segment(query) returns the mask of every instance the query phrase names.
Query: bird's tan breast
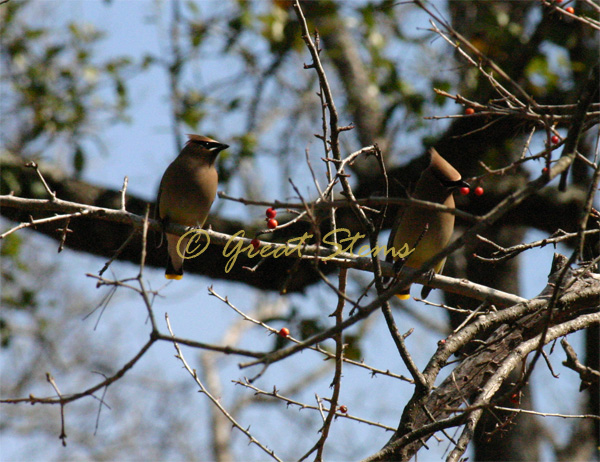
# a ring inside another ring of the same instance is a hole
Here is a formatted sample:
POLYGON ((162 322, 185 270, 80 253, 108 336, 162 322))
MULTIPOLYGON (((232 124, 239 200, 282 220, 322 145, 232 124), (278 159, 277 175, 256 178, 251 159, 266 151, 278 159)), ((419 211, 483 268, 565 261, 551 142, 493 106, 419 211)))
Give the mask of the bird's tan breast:
MULTIPOLYGON (((447 213, 432 212, 421 208, 409 207, 404 213, 395 235, 394 240, 394 246, 397 250, 401 248, 406 244, 411 249, 415 249, 406 260, 405 265, 414 268, 419 267, 445 247, 449 242, 453 233, 454 221, 454 215, 447 213)), ((440 270, 436 267, 436 272, 440 270)), ((443 261, 439 264, 443 265, 443 261)))
POLYGON ((167 218, 172 222, 187 226, 202 226, 206 219, 217 192, 218 180, 217 172, 214 166, 198 165, 189 165, 183 166, 173 162, 166 171, 161 186, 159 208, 161 218, 167 218))

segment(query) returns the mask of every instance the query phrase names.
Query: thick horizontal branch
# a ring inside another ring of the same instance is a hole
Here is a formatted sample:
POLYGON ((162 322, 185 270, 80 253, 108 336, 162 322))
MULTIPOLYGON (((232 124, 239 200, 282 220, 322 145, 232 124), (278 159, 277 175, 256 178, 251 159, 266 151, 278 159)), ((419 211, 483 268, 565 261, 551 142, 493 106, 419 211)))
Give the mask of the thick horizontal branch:
MULTIPOLYGON (((85 214, 87 218, 130 225, 132 230, 141 230, 145 218, 118 208, 118 210, 84 205, 58 199, 28 199, 11 196, 0 196, 0 206, 25 209, 31 211, 59 212, 63 214, 85 214)), ((298 246, 298 241, 290 243, 262 243, 262 249, 270 245, 274 254, 287 252, 288 258, 310 261, 319 260, 323 264, 372 272, 373 266, 371 257, 361 257, 348 251, 361 249, 349 248, 345 251, 314 245, 298 246)), ((414 279, 416 282, 429 285, 433 287, 503 306, 511 305, 523 301, 520 297, 467 281, 439 275, 433 277, 419 276, 414 279)), ((231 263, 236 262, 230 266, 231 270, 241 263, 250 254, 256 254, 250 243, 250 238, 238 237, 210 230, 202 230, 203 241, 209 240, 211 247, 216 246, 222 248, 221 255, 224 261, 224 269, 231 263), (237 263, 235 248, 240 249, 237 263)), ((167 227, 170 233, 181 235, 189 231, 188 227, 172 224, 167 227)), ((395 276, 392 264, 381 261, 383 276, 395 276)), ((155 220, 149 220, 149 228, 159 232, 163 226, 155 220)), ((254 265, 245 263, 245 267, 254 265)), ((202 254, 195 258, 203 258, 202 254)), ((410 275, 414 272, 405 271, 410 275)), ((386 252, 383 247, 381 253, 386 252)), ((266 258, 270 260, 278 258, 266 258)), ((259 260, 255 257, 254 262, 259 260)))
MULTIPOLYGON (((51 166, 40 164, 40 169, 49 186, 61 200, 74 203, 69 207, 53 209, 50 211, 72 213, 81 210, 80 203, 95 208, 93 216, 73 218, 68 226, 73 232, 68 234, 65 247, 101 256, 109 260, 131 235, 132 216, 114 214, 121 206, 121 191, 102 188, 71 178, 62 171, 51 166)), ((211 245, 201 257, 186 261, 186 273, 206 275, 212 279, 239 281, 259 289, 292 292, 300 291, 321 280, 311 261, 303 261, 298 264, 296 259, 285 257, 267 260, 251 273, 243 268, 255 266, 256 261, 242 256, 229 272, 224 271, 227 259, 222 256, 222 249, 211 245)), ((533 195, 511 210, 503 219, 503 225, 536 226, 553 232, 558 228, 572 233, 578 218, 577 212, 585 200, 586 191, 573 185, 566 193, 559 195, 547 188, 533 195), (540 209, 546 210, 543 214, 538 213, 540 209)), ((3 192, 10 186, 16 194, 28 199, 45 197, 38 177, 32 169, 25 167, 22 157, 2 155, 3 178, 12 178, 11 182, 3 182, 3 192)), ((517 185, 506 176, 499 185, 501 189, 487 189, 484 195, 475 199, 458 198, 459 209, 467 209, 471 216, 483 214, 517 185)), ((244 228, 249 237, 260 231, 261 222, 244 223, 211 215, 206 225, 230 235, 244 228)), ((31 215, 34 219, 48 218, 48 211, 9 206, 3 204, 0 211, 3 216, 16 222, 29 222, 31 215)), ((381 199, 376 191, 384 190, 383 185, 371 180, 354 188, 357 196, 361 205, 375 207, 381 199)), ((272 239, 283 242, 311 231, 311 223, 300 221, 292 226, 274 232, 272 239)), ((422 160, 416 160, 396 170, 390 175, 407 185, 417 177, 422 166, 422 160)), ((140 262, 141 239, 134 235, 116 259, 136 263, 140 262)), ((336 213, 338 228, 347 228, 353 235, 361 230, 350 208, 339 208, 336 213)), ((151 238, 145 265, 162 268, 166 261, 166 247, 154 248, 155 240, 151 238)), ((62 236, 58 229, 64 227, 65 221, 58 221, 38 225, 33 229, 58 241, 62 236)), ((138 217, 144 215, 148 202, 128 194, 126 198, 127 210, 138 217)), ((385 226, 391 226, 397 204, 407 200, 394 198, 389 207, 385 226)), ((323 210, 320 216, 322 235, 328 231, 328 210, 323 210)), ((391 195, 399 196, 404 193, 397 180, 391 180, 391 195)), ((320 264, 320 271, 326 274, 336 270, 336 266, 320 264)), ((457 211, 458 224, 464 223, 470 216, 457 211)), ((425 205, 434 208, 443 207, 439 205, 425 205)))

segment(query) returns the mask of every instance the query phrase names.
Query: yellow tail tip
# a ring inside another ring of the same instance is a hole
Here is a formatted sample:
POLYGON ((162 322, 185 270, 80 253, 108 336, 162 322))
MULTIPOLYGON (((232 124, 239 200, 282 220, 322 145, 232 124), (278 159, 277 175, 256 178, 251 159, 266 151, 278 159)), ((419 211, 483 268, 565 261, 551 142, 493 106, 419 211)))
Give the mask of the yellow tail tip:
POLYGON ((183 276, 184 275, 171 274, 165 274, 165 278, 169 280, 181 280, 183 276))
POLYGON ((400 299, 401 300, 406 300, 410 299, 410 294, 396 294, 396 297, 400 299))

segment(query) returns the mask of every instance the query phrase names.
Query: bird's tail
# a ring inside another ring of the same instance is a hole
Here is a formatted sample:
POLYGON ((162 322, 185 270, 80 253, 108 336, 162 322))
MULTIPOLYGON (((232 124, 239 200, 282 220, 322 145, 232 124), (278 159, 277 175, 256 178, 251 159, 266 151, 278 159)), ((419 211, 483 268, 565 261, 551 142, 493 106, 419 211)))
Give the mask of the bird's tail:
MULTIPOLYGON (((165 274, 166 279, 179 280, 183 278, 183 259, 177 250, 178 243, 180 239, 180 236, 167 234, 168 252, 168 259, 165 274)), ((184 239, 179 246, 180 252, 185 252, 187 243, 187 239, 184 239)))
POLYGON ((175 268, 171 259, 169 255, 168 259, 165 274, 165 278, 171 280, 178 280, 182 279, 183 275, 183 266, 181 266, 177 269, 175 268))
MULTIPOLYGON (((398 293, 394 294, 401 300, 406 300, 410 298, 410 285, 408 287, 401 289, 398 293)), ((393 265, 395 273, 398 274, 402 269, 406 261, 406 258, 400 258, 397 260, 395 260, 393 265)), ((392 281, 392 285, 397 280, 397 275, 394 279, 390 278, 392 281)))
POLYGON ((395 294, 397 298, 398 298, 401 300, 408 300, 410 297, 410 286, 409 286, 404 289, 402 289, 399 293, 395 294))

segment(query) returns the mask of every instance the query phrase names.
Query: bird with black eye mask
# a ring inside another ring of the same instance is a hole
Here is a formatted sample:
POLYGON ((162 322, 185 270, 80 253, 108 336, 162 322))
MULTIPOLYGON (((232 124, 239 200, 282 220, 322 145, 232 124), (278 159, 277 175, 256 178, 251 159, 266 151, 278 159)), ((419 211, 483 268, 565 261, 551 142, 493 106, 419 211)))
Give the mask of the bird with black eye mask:
MULTIPOLYGON (((409 205, 400 210, 393 226, 388 243, 388 248, 393 247, 400 250, 406 244, 412 251, 403 262, 402 266, 417 269, 448 245, 453 232, 455 216, 450 213, 437 211, 409 205)), ((451 208, 455 207, 453 192, 462 187, 469 187, 469 184, 462 180, 459 172, 432 147, 429 151, 430 164, 421 174, 417 182, 412 198, 444 205, 451 208)), ((396 296, 403 300, 409 299, 410 293, 410 285, 401 290, 396 296)), ((432 267, 432 272, 439 274, 443 271, 445 258, 432 267)), ((421 297, 426 298, 430 291, 431 287, 423 286, 421 297)), ((388 253, 388 260, 394 258, 388 253)))
MULTIPOLYGON (((188 141, 178 156, 167 168, 160 183, 157 201, 158 215, 163 224, 176 223, 184 226, 203 227, 216 195, 218 184, 218 174, 214 164, 218 154, 229 146, 204 136, 196 135, 188 135, 188 141)), ((180 239, 179 248, 180 252, 184 253, 189 239, 172 234, 166 233, 168 250, 168 260, 165 274, 165 278, 178 280, 183 277, 183 259, 177 250, 180 239)))

